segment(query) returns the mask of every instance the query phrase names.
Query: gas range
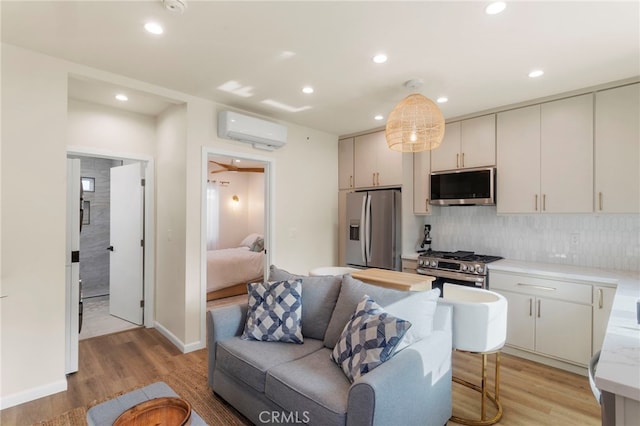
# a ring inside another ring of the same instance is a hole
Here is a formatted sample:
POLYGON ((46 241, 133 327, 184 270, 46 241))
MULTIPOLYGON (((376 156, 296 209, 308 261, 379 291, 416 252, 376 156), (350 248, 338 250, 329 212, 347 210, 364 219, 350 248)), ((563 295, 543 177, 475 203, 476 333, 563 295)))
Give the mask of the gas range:
POLYGON ((487 271, 487 264, 503 258, 496 256, 480 255, 467 251, 445 252, 439 251, 426 251, 418 256, 417 274, 434 276, 441 286, 443 282, 484 288, 488 288, 487 271))

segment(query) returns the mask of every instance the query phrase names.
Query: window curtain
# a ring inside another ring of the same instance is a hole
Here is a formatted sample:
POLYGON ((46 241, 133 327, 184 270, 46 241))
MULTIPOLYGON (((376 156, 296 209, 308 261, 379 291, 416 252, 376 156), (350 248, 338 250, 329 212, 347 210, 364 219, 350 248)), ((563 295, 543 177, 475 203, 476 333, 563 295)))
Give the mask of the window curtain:
POLYGON ((208 181, 206 195, 207 203, 206 207, 207 215, 207 230, 206 228, 207 236, 207 250, 216 250, 218 246, 219 232, 219 191, 216 182, 208 181))

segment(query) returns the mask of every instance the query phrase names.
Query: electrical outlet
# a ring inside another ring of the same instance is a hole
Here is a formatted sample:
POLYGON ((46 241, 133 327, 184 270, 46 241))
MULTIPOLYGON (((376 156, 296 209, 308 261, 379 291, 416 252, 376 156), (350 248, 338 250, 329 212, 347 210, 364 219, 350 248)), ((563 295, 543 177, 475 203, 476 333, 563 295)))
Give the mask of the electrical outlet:
POLYGON ((580 234, 578 233, 572 233, 570 236, 570 245, 575 247, 579 245, 580 241, 580 234))

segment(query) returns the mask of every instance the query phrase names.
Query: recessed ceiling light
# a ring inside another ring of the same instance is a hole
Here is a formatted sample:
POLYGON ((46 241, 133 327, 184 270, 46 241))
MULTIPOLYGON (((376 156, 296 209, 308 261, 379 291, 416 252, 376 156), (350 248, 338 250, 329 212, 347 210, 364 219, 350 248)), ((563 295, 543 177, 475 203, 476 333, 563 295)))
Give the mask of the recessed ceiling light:
POLYGON ((545 73, 544 72, 543 70, 533 70, 527 75, 531 78, 536 78, 541 76, 545 73))
POLYGON ((315 92, 314 91, 313 87, 309 86, 306 86, 302 88, 302 92, 306 94, 310 94, 315 92))
POLYGON ((446 103, 448 100, 448 98, 444 96, 440 96, 442 97, 438 97, 436 101, 438 102, 436 103, 446 103))
POLYGON ((486 8, 485 11, 486 14, 493 15, 500 13, 506 8, 506 3, 501 1, 491 2, 486 8))
POLYGON ((128 97, 124 94, 118 94, 114 97, 118 100, 121 101, 128 101, 128 97))
POLYGON ((158 35, 163 34, 164 30, 162 26, 158 23, 154 22, 147 22, 144 27, 146 31, 152 34, 158 35))
POLYGON ((372 58, 373 62, 380 64, 386 62, 388 58, 387 57, 386 55, 381 53, 376 55, 372 58))
POLYGON ((384 117, 381 115, 377 115, 373 118, 378 121, 383 120, 384 117))

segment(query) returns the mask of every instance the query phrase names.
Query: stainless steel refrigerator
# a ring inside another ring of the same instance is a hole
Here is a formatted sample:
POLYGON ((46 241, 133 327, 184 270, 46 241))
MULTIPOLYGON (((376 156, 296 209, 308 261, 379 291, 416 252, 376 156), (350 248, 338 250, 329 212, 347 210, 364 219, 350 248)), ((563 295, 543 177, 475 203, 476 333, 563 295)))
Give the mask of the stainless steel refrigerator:
POLYGON ((401 191, 396 189, 381 190, 347 193, 346 212, 347 216, 346 255, 346 265, 355 267, 376 268, 401 271, 401 191))

